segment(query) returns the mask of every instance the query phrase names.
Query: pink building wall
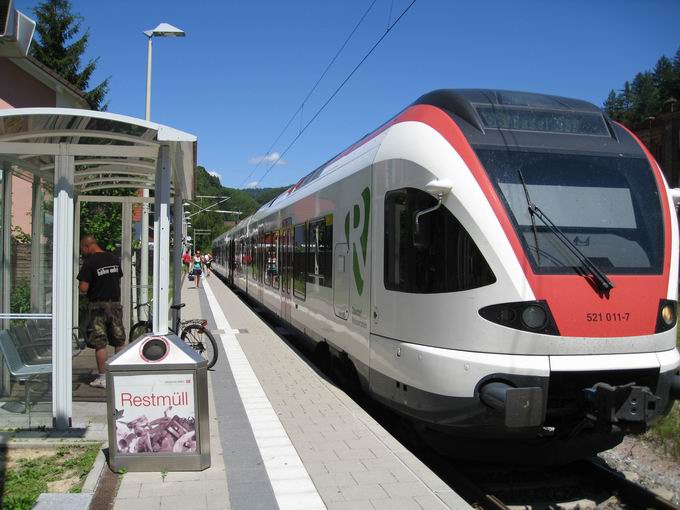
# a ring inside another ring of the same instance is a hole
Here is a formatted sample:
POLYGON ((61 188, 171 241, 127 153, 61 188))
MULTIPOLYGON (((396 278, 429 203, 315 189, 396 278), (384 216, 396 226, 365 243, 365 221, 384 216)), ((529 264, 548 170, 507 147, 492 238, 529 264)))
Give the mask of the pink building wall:
POLYGON ((40 107, 56 107, 56 92, 38 80, 15 65, 8 58, 0 58, 0 108, 4 109, 9 108, 40 107))
POLYGON ((12 228, 19 227, 26 234, 32 236, 32 183, 15 175, 12 178, 12 228))

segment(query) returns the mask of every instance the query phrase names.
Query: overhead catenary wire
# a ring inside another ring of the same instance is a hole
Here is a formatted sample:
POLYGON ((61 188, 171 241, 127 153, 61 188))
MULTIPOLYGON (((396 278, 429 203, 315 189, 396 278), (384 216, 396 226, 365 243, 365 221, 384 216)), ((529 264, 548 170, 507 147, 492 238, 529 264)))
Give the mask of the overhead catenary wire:
POLYGON ((411 8, 415 4, 417 0, 412 0, 409 5, 405 8, 392 24, 388 26, 382 35, 347 76, 318 110, 299 132, 284 150, 278 156, 267 169, 258 182, 261 183, 274 167, 292 147, 302 135, 333 99, 380 44, 384 39, 399 22, 411 8))
POLYGON ((387 23, 386 27, 389 28, 391 22, 393 9, 394 4, 394 0, 391 0, 390 5, 387 23))
POLYGON ((241 185, 249 181, 252 176, 260 166, 272 153, 273 149, 280 139, 290 126, 294 119, 300 114, 300 124, 299 133, 302 129, 303 119, 302 114, 304 110, 304 106, 328 72, 356 32, 375 4, 378 0, 373 0, 328 64, 322 73, 288 121, 269 148, 264 156, 259 160, 254 168, 242 182, 241 185))

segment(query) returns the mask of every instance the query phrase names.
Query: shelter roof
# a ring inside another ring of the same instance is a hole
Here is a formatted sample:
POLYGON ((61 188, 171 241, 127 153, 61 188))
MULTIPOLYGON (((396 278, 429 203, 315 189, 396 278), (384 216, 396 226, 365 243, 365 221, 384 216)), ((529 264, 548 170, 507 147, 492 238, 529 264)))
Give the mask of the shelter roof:
POLYGON ((183 198, 191 198, 193 192, 197 145, 196 136, 167 126, 131 117, 105 112, 87 110, 56 108, 24 108, 0 110, 0 157, 37 174, 53 173, 55 156, 64 152, 75 158, 75 187, 78 194, 112 188, 154 188, 156 167, 160 147, 167 145, 173 170, 172 182, 175 190, 180 192, 183 198))

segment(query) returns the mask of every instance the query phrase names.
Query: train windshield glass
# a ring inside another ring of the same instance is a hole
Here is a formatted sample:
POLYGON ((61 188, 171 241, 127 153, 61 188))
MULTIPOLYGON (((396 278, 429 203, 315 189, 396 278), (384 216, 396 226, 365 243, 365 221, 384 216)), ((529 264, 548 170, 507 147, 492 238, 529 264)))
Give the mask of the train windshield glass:
POLYGON ((534 218, 535 230, 529 212, 526 194, 519 173, 522 173, 530 198, 589 260, 605 273, 616 274, 660 274, 662 270, 663 248, 663 223, 659 193, 651 168, 646 159, 483 149, 477 149, 477 153, 505 206, 518 233, 535 271, 540 273, 563 274, 578 271, 581 264, 569 250, 538 218, 534 218))

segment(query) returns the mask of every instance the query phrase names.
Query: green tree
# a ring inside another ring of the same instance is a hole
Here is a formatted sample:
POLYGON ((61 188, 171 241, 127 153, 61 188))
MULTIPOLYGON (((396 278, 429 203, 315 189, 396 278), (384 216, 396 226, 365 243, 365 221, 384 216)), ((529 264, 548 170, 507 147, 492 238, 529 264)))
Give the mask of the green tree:
POLYGON ((652 72, 645 72, 643 73, 638 73, 632 82, 631 89, 633 96, 633 105, 627 115, 627 122, 632 125, 637 124, 661 112, 661 105, 659 91, 655 85, 652 72))
POLYGON ((667 103, 674 100, 680 101, 680 48, 672 60, 663 55, 652 70, 638 73, 632 82, 626 81, 622 90, 617 93, 612 90, 602 106, 610 117, 629 126, 634 126, 646 121, 649 117, 653 117, 667 110, 667 103))
POLYGON ((680 75, 676 75, 674 71, 672 61, 665 56, 662 56, 657 62, 653 71, 653 79, 654 85, 658 91, 660 98, 667 98, 680 96, 678 88, 680 84, 680 75))
POLYGON ((621 120, 621 117, 624 111, 622 95, 617 93, 612 89, 609 94, 603 106, 605 111, 612 119, 617 120, 621 120))
MULTIPOLYGON (((121 244, 122 234, 122 207, 120 203, 84 202, 81 205, 80 220, 80 239, 85 235, 93 235, 97 240, 99 245, 104 249, 108 251, 113 251, 121 244)), ((96 192, 97 195, 112 196, 131 196, 137 193, 135 189, 119 188, 121 189, 104 190, 96 192)))
POLYGON ((90 80, 98 62, 98 58, 89 60, 85 65, 81 67, 81 58, 86 51, 89 40, 89 28, 80 35, 83 17, 71 12, 71 4, 69 0, 46 0, 34 7, 33 12, 36 17, 36 31, 39 37, 31 44, 31 53, 39 61, 54 70, 79 89, 83 91, 91 108, 97 110, 106 110, 108 106, 104 101, 109 88, 109 77, 98 85, 88 90, 90 80))

